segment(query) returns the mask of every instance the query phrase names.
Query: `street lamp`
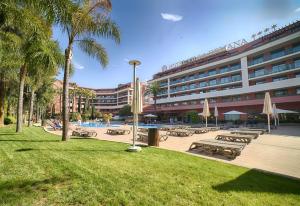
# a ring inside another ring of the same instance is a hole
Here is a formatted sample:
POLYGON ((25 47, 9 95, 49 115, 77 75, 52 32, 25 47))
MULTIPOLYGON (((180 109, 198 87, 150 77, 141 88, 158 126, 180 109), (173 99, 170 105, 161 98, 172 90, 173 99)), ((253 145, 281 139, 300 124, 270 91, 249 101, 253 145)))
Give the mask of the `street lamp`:
POLYGON ((130 63, 128 64, 133 65, 133 98, 134 96, 132 103, 133 121, 133 144, 128 149, 128 151, 133 152, 137 152, 141 151, 141 147, 135 145, 135 142, 137 131, 138 116, 136 110, 137 104, 136 106, 137 101, 136 82, 136 67, 141 64, 141 62, 137 60, 132 60, 128 62, 130 63))

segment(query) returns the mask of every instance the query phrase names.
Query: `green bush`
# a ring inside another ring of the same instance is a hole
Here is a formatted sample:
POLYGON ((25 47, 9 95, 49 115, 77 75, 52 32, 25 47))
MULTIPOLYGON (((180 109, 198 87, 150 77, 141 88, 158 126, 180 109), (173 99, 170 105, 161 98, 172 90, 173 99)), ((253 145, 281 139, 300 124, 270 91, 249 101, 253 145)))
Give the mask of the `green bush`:
POLYGON ((73 112, 70 117, 70 120, 73 121, 77 121, 82 119, 80 113, 76 112, 73 112))
POLYGON ((190 111, 186 113, 186 117, 190 123, 194 123, 195 124, 200 122, 200 119, 197 111, 190 111))
POLYGON ((6 117, 4 119, 4 124, 7 125, 16 123, 16 119, 14 117, 10 116, 6 117))

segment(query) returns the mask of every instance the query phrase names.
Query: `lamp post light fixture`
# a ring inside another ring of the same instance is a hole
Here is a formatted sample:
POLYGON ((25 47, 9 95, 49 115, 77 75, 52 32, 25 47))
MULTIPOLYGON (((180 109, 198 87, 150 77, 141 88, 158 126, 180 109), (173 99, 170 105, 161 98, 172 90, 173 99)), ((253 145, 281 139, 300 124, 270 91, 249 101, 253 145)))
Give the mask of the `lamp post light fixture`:
POLYGON ((133 142, 132 146, 130 146, 127 150, 131 152, 137 152, 141 151, 141 147, 135 145, 136 136, 137 136, 138 119, 138 115, 136 111, 136 107, 137 107, 136 103, 137 103, 136 81, 136 67, 141 64, 141 62, 137 60, 132 60, 128 62, 130 63, 128 64, 133 65, 133 97, 134 97, 132 101, 133 120, 133 142))

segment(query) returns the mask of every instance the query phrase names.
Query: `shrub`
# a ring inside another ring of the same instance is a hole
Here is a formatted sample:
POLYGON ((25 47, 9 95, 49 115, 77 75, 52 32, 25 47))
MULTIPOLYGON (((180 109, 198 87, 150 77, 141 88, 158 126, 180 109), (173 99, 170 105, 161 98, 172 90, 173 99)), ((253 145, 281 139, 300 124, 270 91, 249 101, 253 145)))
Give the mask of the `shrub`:
POLYGON ((73 121, 77 121, 82 119, 80 113, 76 112, 73 112, 70 117, 70 120, 73 121))
POLYGON ((186 113, 186 116, 189 122, 192 123, 199 123, 200 121, 199 115, 198 115, 197 111, 190 111, 186 113))
POLYGON ((7 125, 16 123, 16 119, 14 117, 10 116, 6 117, 4 119, 4 124, 7 125))

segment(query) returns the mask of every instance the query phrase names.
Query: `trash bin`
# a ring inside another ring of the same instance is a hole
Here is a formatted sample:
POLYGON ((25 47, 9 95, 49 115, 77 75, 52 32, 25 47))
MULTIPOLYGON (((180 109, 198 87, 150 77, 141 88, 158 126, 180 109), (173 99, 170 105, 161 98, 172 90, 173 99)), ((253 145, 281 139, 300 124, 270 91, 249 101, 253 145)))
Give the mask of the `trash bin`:
POLYGON ((159 145, 159 130, 156 128, 149 128, 148 131, 148 146, 154 146, 158 147, 159 145))

